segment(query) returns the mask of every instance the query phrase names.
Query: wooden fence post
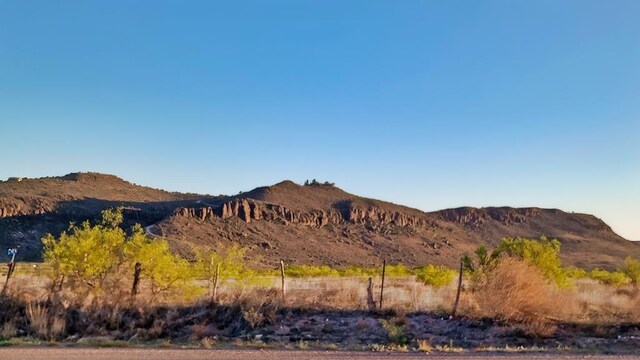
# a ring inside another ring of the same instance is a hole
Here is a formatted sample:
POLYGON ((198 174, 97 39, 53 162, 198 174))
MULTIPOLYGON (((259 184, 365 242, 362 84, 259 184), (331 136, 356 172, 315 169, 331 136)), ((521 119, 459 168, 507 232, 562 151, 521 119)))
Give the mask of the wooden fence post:
POLYGON ((141 263, 137 262, 136 261, 134 268, 134 275, 131 293, 131 297, 133 298, 137 295, 140 278, 142 267, 141 263))
POLYGON ((385 281, 386 263, 386 259, 384 259, 383 262, 382 275, 381 286, 380 299, 379 304, 379 308, 382 309, 383 305, 383 301, 384 287, 385 281))
POLYGON ((1 292, 0 291, 0 295, 4 295, 6 292, 8 288, 8 284, 11 277, 15 269, 16 264, 15 263, 15 259, 17 252, 17 248, 13 248, 15 249, 9 249, 8 253, 12 255, 11 261, 9 263, 9 269, 8 267, 5 283, 1 292))
POLYGON ((212 302, 215 303, 217 300, 217 295, 219 282, 220 272, 220 264, 216 264, 216 267, 215 276, 213 280, 212 298, 212 302))
POLYGON ((454 304, 452 311, 452 315, 451 316, 452 318, 456 316, 457 309, 460 297, 462 285, 463 275, 463 262, 461 259, 460 263, 459 276, 458 280, 458 284, 455 301, 454 304))
POLYGON ((215 257, 211 256, 209 270, 208 268, 209 277, 208 281, 209 285, 209 295, 213 303, 214 283, 214 275, 215 277, 214 270, 214 258, 215 257))
POLYGON ((372 277, 369 277, 368 281, 367 294, 367 304, 368 308, 370 311, 374 311, 376 309, 376 305, 374 300, 373 289, 373 281, 372 277))
POLYGON ((285 276, 285 268, 284 261, 280 259, 281 282, 281 289, 283 301, 286 297, 285 276))

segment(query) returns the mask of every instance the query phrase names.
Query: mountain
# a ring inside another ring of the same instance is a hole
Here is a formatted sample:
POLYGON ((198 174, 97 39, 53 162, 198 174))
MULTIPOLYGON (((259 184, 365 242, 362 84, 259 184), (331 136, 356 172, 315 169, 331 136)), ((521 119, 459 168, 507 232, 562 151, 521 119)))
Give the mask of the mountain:
POLYGON ((123 205, 126 224, 141 223, 150 234, 167 238, 173 249, 187 258, 192 256, 193 245, 219 249, 235 243, 248 248, 250 261, 256 266, 271 267, 281 259, 289 263, 341 266, 378 264, 384 259, 391 263, 401 262, 411 266, 429 263, 456 266, 461 255, 471 252, 481 244, 496 246, 501 238, 518 236, 558 238, 562 244, 561 257, 565 265, 611 268, 620 264, 627 255, 640 256, 640 244, 623 239, 601 220, 592 215, 563 212, 557 209, 496 207, 478 208, 467 207, 429 212, 350 194, 329 183, 302 185, 287 181, 232 196, 214 196, 169 192, 133 184, 112 175, 89 173, 73 173, 65 176, 34 179, 11 179, 0 183, 0 248, 19 245, 21 259, 38 260, 41 252, 40 237, 47 232, 59 233, 68 227, 69 222, 97 218, 102 209, 123 205))

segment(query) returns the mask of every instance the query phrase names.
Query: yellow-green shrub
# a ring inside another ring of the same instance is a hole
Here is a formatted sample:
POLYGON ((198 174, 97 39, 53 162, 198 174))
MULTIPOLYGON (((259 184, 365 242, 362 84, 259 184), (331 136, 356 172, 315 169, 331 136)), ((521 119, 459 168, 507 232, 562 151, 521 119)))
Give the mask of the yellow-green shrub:
POLYGON ((599 269, 593 269, 588 273, 588 277, 594 280, 596 280, 604 284, 610 285, 618 287, 626 284, 629 282, 629 278, 623 272, 619 271, 610 271, 599 269))
POLYGON ((310 277, 333 276, 340 276, 339 270, 334 269, 329 266, 325 265, 320 266, 306 265, 288 265, 285 269, 285 275, 292 277, 310 277))
POLYGON ((417 279, 423 282, 424 284, 432 286, 436 288, 449 285, 453 280, 456 274, 456 271, 443 266, 437 266, 429 264, 422 267, 414 268, 412 272, 416 275, 417 279))
POLYGON ((194 288, 190 286, 192 272, 187 262, 170 252, 168 244, 165 240, 148 238, 140 225, 133 226, 129 236, 120 227, 123 217, 120 209, 110 209, 102 212, 102 220, 95 226, 86 221, 79 226, 72 224, 67 232, 63 232, 57 239, 48 233, 42 240, 44 247, 43 256, 46 263, 51 266, 51 278, 62 288, 64 281, 82 285, 91 292, 97 295, 103 295, 118 289, 122 280, 131 278, 136 262, 141 265, 141 279, 149 282, 151 290, 156 294, 165 293, 178 289, 181 294, 190 294, 194 288))
POLYGON ((496 249, 501 254, 505 254, 511 257, 519 258, 528 262, 540 270, 546 278, 552 280, 560 287, 565 287, 570 285, 570 281, 561 265, 561 261, 558 256, 561 246, 560 242, 556 239, 550 240, 543 236, 539 240, 523 238, 504 238, 496 249))
POLYGON ((627 257, 625 260, 625 265, 619 270, 626 275, 631 283, 636 287, 640 281, 640 259, 635 259, 631 257, 627 257))

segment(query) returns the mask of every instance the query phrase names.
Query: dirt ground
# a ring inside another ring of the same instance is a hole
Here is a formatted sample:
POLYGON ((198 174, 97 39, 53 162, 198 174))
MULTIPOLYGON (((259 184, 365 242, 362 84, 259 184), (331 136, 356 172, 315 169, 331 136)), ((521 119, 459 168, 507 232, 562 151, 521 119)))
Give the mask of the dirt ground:
POLYGON ((392 353, 357 352, 272 350, 216 350, 176 349, 138 349, 90 348, 13 348, 0 348, 0 359, 7 359, 18 360, 22 359, 35 360, 70 360, 81 359, 104 360, 116 359, 123 360, 130 359, 183 360, 196 360, 201 359, 220 360, 224 359, 235 360, 245 359, 276 360, 298 359, 321 360, 346 359, 386 360, 395 359, 438 358, 450 360, 503 360, 522 359, 533 360, 564 359, 568 360, 579 359, 605 360, 612 359, 640 359, 640 356, 576 355, 566 355, 549 353, 541 354, 480 354, 474 353, 454 354, 392 353))

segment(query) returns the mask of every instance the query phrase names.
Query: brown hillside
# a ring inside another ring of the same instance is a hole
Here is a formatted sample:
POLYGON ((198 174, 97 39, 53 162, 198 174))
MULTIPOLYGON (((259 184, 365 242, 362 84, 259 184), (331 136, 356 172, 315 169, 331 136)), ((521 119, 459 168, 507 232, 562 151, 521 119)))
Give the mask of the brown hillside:
POLYGON ((28 259, 37 259, 40 251, 39 237, 46 232, 58 232, 67 227, 68 223, 94 217, 104 208, 123 205, 128 223, 140 222, 154 234, 166 237, 176 251, 190 257, 193 245, 221 248, 235 243, 247 247, 255 264, 270 267, 281 258, 290 263, 371 266, 385 258, 389 261, 414 265, 433 263, 455 266, 460 256, 471 251, 481 244, 495 245, 505 236, 548 237, 557 238, 563 243, 562 256, 564 263, 586 267, 615 267, 628 255, 640 256, 640 246, 617 235, 601 220, 591 215, 568 213, 555 209, 498 207, 449 209, 428 213, 387 202, 352 195, 332 185, 300 185, 287 181, 228 197, 215 197, 175 193, 134 185, 114 176, 90 173, 69 175, 62 177, 0 182, 0 247, 22 243, 21 255, 28 259))

